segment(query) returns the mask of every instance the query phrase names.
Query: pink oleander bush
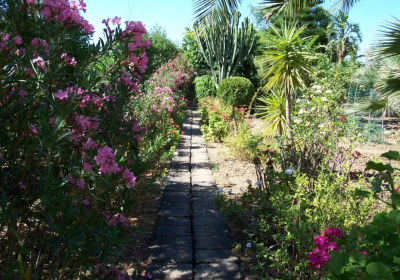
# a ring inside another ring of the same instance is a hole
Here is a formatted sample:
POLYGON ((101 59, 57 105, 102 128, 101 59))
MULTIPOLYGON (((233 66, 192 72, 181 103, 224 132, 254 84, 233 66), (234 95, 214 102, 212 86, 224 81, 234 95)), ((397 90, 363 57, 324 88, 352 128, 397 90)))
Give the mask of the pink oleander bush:
POLYGON ((116 263, 124 249, 130 229, 127 214, 134 206, 135 189, 142 182, 141 178, 157 167, 161 161, 169 158, 180 137, 180 125, 184 118, 185 101, 183 88, 190 82, 190 69, 176 67, 177 77, 171 82, 160 81, 157 85, 141 92, 142 74, 149 63, 145 52, 152 44, 144 38, 146 30, 142 22, 128 21, 122 24, 120 18, 105 19, 105 37, 95 44, 89 42, 93 27, 82 16, 86 6, 83 1, 53 0, 35 1, 15 1, 8 0, 4 9, 0 11, 8 22, 0 33, 0 202, 0 279, 85 279, 104 278, 106 274, 112 279, 130 279, 128 275, 118 274, 109 266, 116 263))

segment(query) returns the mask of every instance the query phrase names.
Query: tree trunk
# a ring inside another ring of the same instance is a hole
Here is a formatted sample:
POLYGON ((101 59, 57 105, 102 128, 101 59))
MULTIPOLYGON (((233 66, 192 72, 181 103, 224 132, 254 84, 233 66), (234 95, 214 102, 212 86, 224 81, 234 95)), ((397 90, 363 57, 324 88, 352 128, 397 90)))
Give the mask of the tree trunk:
POLYGON ((288 149, 290 157, 290 163, 293 167, 294 163, 294 152, 293 154, 294 142, 293 137, 291 129, 291 118, 290 120, 291 114, 291 100, 290 89, 289 89, 287 84, 285 82, 285 94, 286 100, 285 104, 286 110, 286 119, 288 132, 287 135, 289 139, 290 145, 288 145, 288 149))

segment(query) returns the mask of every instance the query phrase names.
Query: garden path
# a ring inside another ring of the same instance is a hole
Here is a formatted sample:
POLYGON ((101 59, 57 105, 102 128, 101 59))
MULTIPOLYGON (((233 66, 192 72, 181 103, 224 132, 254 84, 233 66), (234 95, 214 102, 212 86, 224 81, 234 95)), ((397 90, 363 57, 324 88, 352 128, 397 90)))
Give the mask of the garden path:
POLYGON ((241 275, 237 257, 231 250, 233 242, 229 234, 226 221, 212 199, 218 194, 215 181, 209 165, 209 160, 205 143, 201 135, 199 114, 196 107, 187 107, 187 118, 183 125, 184 133, 181 141, 176 150, 176 157, 172 160, 168 183, 164 191, 160 207, 154 241, 150 251, 150 263, 147 268, 147 273, 151 274, 153 279, 180 279, 207 280, 211 279, 230 280, 241 279, 241 275))

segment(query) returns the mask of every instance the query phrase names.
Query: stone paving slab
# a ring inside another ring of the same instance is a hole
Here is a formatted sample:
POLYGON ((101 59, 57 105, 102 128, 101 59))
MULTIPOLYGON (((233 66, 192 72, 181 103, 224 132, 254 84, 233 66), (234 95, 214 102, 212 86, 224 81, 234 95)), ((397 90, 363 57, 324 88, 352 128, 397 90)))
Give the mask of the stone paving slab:
POLYGON ((211 236, 196 234, 195 237, 195 248, 198 249, 204 249, 208 250, 219 249, 225 249, 229 250, 232 249, 233 245, 233 241, 230 237, 226 236, 211 236))
POLYGON ((150 249, 150 260, 155 263, 161 263, 159 262, 168 263, 188 263, 192 264, 193 259, 193 255, 192 248, 190 247, 172 247, 168 245, 169 246, 155 246, 150 249))
POLYGON ((163 209, 175 209, 186 210, 190 210, 191 208, 189 202, 164 202, 160 204, 160 210, 163 209))
POLYGON ((192 196, 195 197, 211 197, 213 198, 217 196, 217 189, 215 188, 212 188, 208 189, 193 189, 192 192, 192 196))
POLYGON ((227 225, 193 225, 193 229, 195 233, 195 235, 214 236, 216 235, 225 236, 230 236, 227 225))
POLYGON ((173 161, 172 160, 170 167, 171 170, 175 172, 182 172, 186 171, 189 172, 190 168, 190 164, 189 162, 173 161))
POLYGON ((231 250, 221 249, 214 249, 210 250, 197 250, 195 251, 195 255, 196 263, 237 263, 238 259, 235 254, 231 250))
POLYGON ((156 236, 172 236, 176 235, 177 236, 191 236, 191 228, 188 224, 188 226, 165 226, 157 225, 156 230, 156 236))
POLYGON ((197 265, 194 269, 194 279, 197 280, 240 280, 241 278, 240 269, 237 263, 211 263, 209 264, 201 264, 197 265))
POLYGON ((197 210, 193 211, 193 218, 205 217, 209 217, 225 219, 221 212, 217 209, 200 209, 202 210, 197 210))
POLYGON ((182 191, 165 191, 162 197, 163 201, 167 202, 181 202, 190 201, 191 196, 190 193, 186 193, 182 191))
POLYGON ((213 200, 214 199, 207 199, 203 197, 193 197, 192 200, 192 205, 193 211, 210 209, 217 210, 218 210, 218 208, 213 200))
MULTIPOLYGON (((206 217, 198 216, 200 217, 194 216, 193 219, 193 225, 225 225, 227 224, 225 219, 220 217, 206 217)), ((196 210, 194 210, 194 213, 196 213, 196 210)))
POLYGON ((167 246, 176 248, 187 247, 191 247, 192 245, 192 237, 190 236, 179 236, 175 235, 173 236, 158 236, 154 238, 152 248, 163 247, 167 246))
POLYGON ((193 176, 192 178, 192 182, 197 183, 204 183, 211 184, 209 185, 215 184, 215 179, 212 177, 197 176, 193 176))
POLYGON ((165 209, 160 209, 158 215, 161 216, 181 217, 190 217, 192 213, 193 212, 189 209, 185 210, 186 209, 167 209, 163 208, 165 209))
POLYGON ((188 172, 170 172, 168 176, 168 181, 172 183, 190 183, 190 173, 188 172))
POLYGON ((172 182, 167 182, 169 183, 165 186, 164 191, 177 191, 184 190, 190 192, 190 182, 184 182, 180 183, 172 182))
POLYGON ((154 264, 150 264, 147 268, 147 272, 151 274, 153 280, 163 279, 174 280, 178 279, 185 280, 192 280, 193 278, 193 265, 191 264, 183 264, 179 263, 175 264, 158 264, 152 263, 154 264))
POLYGON ((191 165, 191 170, 193 170, 209 168, 209 164, 208 160, 206 161, 192 162, 191 165))
POLYGON ((191 221, 190 218, 186 217, 177 217, 165 216, 161 216, 158 218, 157 225, 166 226, 189 226, 191 225, 191 221))

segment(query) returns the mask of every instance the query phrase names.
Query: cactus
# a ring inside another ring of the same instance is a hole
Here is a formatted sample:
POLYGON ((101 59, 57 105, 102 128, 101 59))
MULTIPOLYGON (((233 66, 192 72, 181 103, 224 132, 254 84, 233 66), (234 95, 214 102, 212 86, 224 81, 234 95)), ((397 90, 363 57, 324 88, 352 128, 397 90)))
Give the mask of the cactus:
POLYGON ((255 35, 255 29, 253 25, 249 23, 249 19, 246 17, 241 24, 241 29, 239 26, 240 13, 236 11, 231 14, 217 13, 208 19, 201 25, 195 23, 194 28, 199 48, 207 63, 210 67, 214 82, 217 89, 219 82, 228 77, 236 76, 236 71, 239 65, 249 54, 253 46, 255 35))

